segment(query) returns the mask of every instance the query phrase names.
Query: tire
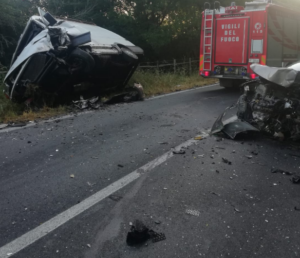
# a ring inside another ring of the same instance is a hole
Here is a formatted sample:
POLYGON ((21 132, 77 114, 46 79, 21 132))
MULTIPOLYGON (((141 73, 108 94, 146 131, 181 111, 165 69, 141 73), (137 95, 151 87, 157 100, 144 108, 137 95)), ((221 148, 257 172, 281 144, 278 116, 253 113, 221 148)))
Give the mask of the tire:
POLYGON ((219 79, 219 83, 221 87, 228 88, 232 88, 233 86, 233 80, 231 79, 219 79))
POLYGON ((90 54, 83 50, 79 48, 76 48, 70 55, 68 61, 68 63, 72 66, 74 71, 78 71, 83 73, 86 74, 91 73, 93 69, 95 66, 95 62, 93 58, 90 54))
POLYGON ((219 83, 221 87, 228 88, 238 88, 241 84, 245 82, 245 80, 237 79, 219 79, 219 83))

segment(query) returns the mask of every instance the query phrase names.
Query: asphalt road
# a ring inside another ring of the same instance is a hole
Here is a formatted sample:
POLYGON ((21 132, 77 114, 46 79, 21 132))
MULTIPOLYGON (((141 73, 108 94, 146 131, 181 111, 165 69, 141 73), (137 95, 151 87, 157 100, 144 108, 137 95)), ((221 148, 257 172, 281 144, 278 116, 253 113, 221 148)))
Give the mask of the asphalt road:
POLYGON ((0 134, 1 146, 0 163, 0 257, 34 258, 105 257, 278 257, 300 257, 299 240, 300 227, 298 221, 300 213, 295 207, 300 207, 299 186, 290 182, 290 176, 271 172, 272 166, 296 173, 300 172, 298 145, 289 143, 277 142, 259 135, 248 135, 235 141, 214 137, 208 137, 196 143, 189 142, 185 155, 178 154, 162 160, 166 152, 197 135, 209 130, 218 115, 228 106, 236 101, 239 93, 215 86, 161 97, 134 103, 117 105, 98 111, 0 134), (22 237, 28 232, 37 235, 35 228, 53 224, 52 219, 65 211, 69 211, 86 203, 87 198, 112 185, 134 171, 140 172, 140 177, 87 209, 83 209, 78 216, 66 220, 61 226, 28 244, 28 237, 22 237), (166 240, 155 243, 150 242, 136 247, 126 246, 126 235, 130 228, 129 224, 137 219, 143 221, 150 229, 166 234, 166 240), (1 254, 5 246, 15 246, 15 238, 24 246, 21 251, 1 254), (233 164, 225 164, 221 158, 229 159, 233 164), (148 163, 147 170, 139 169, 148 163), (188 214, 186 210, 192 210, 194 215, 188 214))

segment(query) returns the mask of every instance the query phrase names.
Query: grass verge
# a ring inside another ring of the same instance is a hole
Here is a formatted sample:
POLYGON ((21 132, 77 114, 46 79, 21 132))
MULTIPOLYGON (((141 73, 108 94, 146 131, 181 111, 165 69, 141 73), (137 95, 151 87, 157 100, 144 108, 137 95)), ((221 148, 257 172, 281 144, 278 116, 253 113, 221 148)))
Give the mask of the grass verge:
POLYGON ((191 73, 191 76, 187 76, 184 71, 177 74, 171 73, 163 73, 144 71, 137 71, 134 75, 131 80, 131 85, 134 81, 140 83, 143 85, 146 97, 174 92, 178 91, 212 84, 218 81, 215 79, 206 79, 199 76, 198 72, 191 73))
POLYGON ((29 109, 23 104, 18 104, 14 103, 7 99, 3 93, 4 87, 3 80, 4 76, 0 74, 0 123, 16 122, 25 122, 32 121, 38 119, 45 119, 66 113, 66 108, 62 106, 52 108, 45 106, 40 109, 36 111, 29 109))
MULTIPOLYGON (((134 81, 143 84, 145 95, 147 97, 168 93, 211 84, 218 82, 214 79, 205 79, 199 76, 197 71, 188 77, 184 71, 177 73, 179 74, 169 73, 162 73, 146 71, 136 71, 129 84, 132 85, 134 81)), ((29 109, 23 104, 16 104, 7 99, 3 93, 4 87, 3 83, 4 75, 0 73, 0 123, 6 123, 14 121, 25 122, 41 119, 45 119, 67 113, 67 108, 63 106, 53 108, 46 106, 35 111, 29 109)))

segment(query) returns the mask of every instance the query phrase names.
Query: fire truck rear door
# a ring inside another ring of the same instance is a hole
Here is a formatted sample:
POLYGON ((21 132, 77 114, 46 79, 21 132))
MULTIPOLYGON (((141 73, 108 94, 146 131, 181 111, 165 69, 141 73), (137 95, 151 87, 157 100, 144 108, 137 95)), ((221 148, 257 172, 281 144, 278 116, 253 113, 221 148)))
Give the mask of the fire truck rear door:
POLYGON ((220 64, 247 64, 248 59, 247 52, 248 54, 249 22, 249 17, 239 17, 237 18, 222 18, 216 20, 216 28, 215 51, 215 63, 220 64))

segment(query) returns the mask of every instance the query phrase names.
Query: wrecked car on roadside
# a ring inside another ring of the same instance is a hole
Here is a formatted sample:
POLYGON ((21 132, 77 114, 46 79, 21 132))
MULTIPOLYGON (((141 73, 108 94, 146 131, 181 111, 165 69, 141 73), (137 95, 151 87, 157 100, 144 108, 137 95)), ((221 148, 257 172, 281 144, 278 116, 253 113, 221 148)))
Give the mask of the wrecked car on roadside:
POLYGON ((214 134, 219 132, 223 132, 228 136, 233 139, 241 132, 256 131, 264 132, 280 139, 286 139, 290 138, 296 140, 300 139, 300 62, 285 68, 270 67, 252 63, 251 68, 255 74, 259 75, 259 79, 242 84, 244 92, 235 105, 230 107, 217 119, 212 128, 211 133, 214 134), (229 119, 224 119, 227 113, 233 114, 229 119))
POLYGON ((28 88, 33 85, 46 92, 55 94, 55 96, 62 97, 72 93, 75 85, 85 82, 91 84, 95 94, 100 94, 106 90, 123 89, 126 85, 136 69, 143 55, 143 50, 117 34, 95 25, 67 19, 56 18, 39 8, 39 16, 32 16, 29 20, 25 29, 19 40, 17 47, 11 61, 11 66, 4 80, 6 86, 5 91, 6 96, 13 101, 17 102, 21 102, 27 99, 28 88))

